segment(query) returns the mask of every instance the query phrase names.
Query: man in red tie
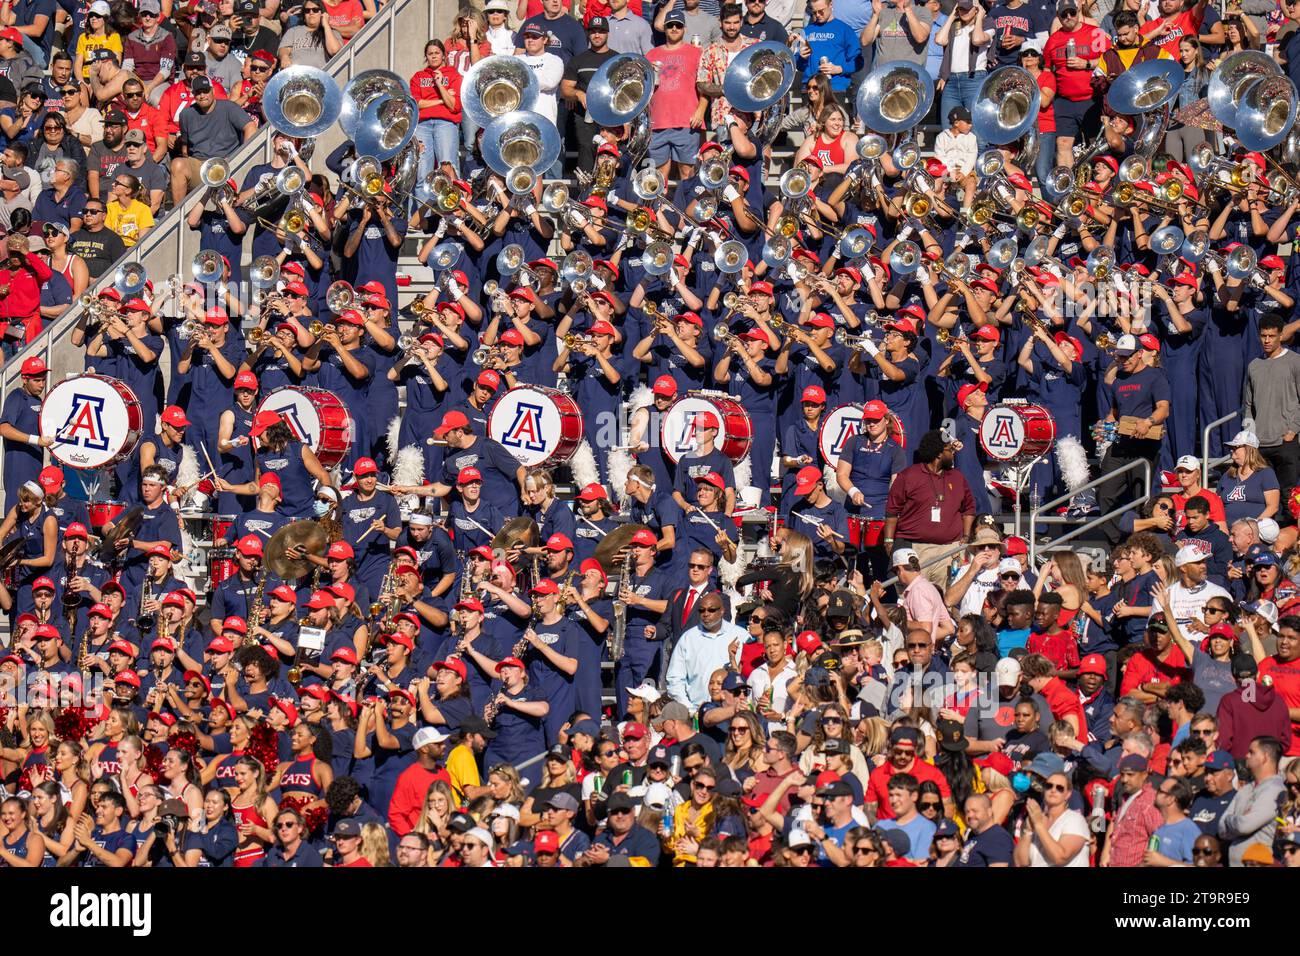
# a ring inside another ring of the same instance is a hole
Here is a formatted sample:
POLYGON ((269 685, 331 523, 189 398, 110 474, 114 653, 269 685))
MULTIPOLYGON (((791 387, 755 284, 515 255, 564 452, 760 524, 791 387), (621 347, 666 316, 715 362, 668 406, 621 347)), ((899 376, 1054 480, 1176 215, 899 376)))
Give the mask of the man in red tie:
MULTIPOLYGON (((699 549, 690 554, 687 561, 687 585, 676 590, 669 602, 669 606, 660 620, 658 627, 662 639, 666 642, 665 653, 670 653, 672 645, 680 635, 700 623, 697 608, 700 597, 717 589, 712 581, 715 564, 714 554, 704 549, 699 549)), ((724 596, 724 613, 729 613, 728 603, 724 596)))

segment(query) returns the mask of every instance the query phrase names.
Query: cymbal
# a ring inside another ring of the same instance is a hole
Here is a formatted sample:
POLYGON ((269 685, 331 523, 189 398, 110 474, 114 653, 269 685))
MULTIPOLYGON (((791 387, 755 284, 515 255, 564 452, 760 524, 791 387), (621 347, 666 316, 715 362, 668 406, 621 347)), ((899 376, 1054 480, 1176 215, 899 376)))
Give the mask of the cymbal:
POLYGON ((24 545, 24 541, 21 537, 13 540, 0 547, 0 570, 6 569, 20 558, 24 545))
POLYGON ((594 558, 600 565, 607 576, 612 576, 619 568, 619 555, 630 544, 633 537, 638 531, 649 530, 647 525, 635 523, 628 523, 620 526, 607 534, 599 543, 594 554, 594 558))
POLYGON ((116 556, 115 545, 117 541, 133 537, 139 530, 143 521, 143 506, 137 505, 123 513, 117 521, 113 523, 111 530, 103 535, 96 555, 101 562, 109 561, 116 556))
POLYGON ((516 547, 537 547, 540 543, 540 531, 534 519, 522 516, 508 519, 494 538, 491 545, 494 552, 499 550, 508 551, 516 547))
POLYGON ((292 580, 306 575, 314 566, 305 558, 293 559, 287 558, 287 551, 300 547, 312 555, 323 556, 329 543, 324 529, 316 521, 298 521, 281 528, 274 533, 264 548, 264 562, 267 569, 285 580, 292 580))

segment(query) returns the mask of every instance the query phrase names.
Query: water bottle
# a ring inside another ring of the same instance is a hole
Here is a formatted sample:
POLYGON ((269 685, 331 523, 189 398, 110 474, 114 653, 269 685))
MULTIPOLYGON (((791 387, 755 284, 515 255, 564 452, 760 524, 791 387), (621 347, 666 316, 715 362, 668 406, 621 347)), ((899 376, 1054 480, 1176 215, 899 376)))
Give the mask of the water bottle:
POLYGON ((1065 48, 1065 55, 1067 60, 1075 57, 1077 49, 1076 41, 1073 38, 1067 41, 1065 48))

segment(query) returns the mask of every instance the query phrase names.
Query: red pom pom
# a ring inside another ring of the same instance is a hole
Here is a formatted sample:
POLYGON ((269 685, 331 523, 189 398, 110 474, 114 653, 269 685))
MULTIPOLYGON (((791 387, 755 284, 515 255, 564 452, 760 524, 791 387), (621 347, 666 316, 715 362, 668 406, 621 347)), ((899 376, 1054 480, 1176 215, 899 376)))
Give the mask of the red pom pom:
POLYGON ((328 809, 324 806, 318 805, 308 807, 315 801, 311 798, 291 795, 283 797, 279 805, 281 810, 292 809, 302 815, 307 833, 313 835, 322 831, 328 818, 328 809))
POLYGON ((183 750, 189 753, 192 757, 196 755, 199 749, 199 744, 194 733, 190 731, 178 731, 173 733, 168 737, 168 742, 171 749, 183 750))
POLYGON ((156 744, 151 743, 146 747, 145 756, 145 769, 153 779, 155 783, 161 782, 163 778, 162 764, 164 756, 163 750, 156 744))
POLYGON ((87 735, 96 722, 94 718, 88 717, 81 708, 64 708, 54 718, 56 736, 62 741, 78 741, 87 735))
POLYGON ((250 739, 245 749, 245 753, 259 761, 262 765, 268 777, 274 772, 279 762, 278 736, 275 730, 263 721, 259 721, 250 733, 250 739))

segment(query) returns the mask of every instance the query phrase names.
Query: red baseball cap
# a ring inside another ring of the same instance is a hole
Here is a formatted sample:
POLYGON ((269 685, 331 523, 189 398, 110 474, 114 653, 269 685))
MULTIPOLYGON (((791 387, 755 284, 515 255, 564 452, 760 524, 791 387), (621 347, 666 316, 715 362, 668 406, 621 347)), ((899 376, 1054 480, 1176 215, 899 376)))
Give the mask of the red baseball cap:
POLYGON ((801 652, 808 654, 812 653, 822 646, 822 642, 819 636, 816 632, 809 630, 805 630, 798 635, 795 642, 796 648, 801 652))
POLYGON ((88 541, 88 530, 85 525, 78 522, 73 522, 65 529, 64 538, 80 538, 88 541))
POLYGON ((476 379, 476 384, 489 388, 494 391, 499 388, 501 381, 499 373, 494 370, 489 369, 480 372, 476 379))
POLYGON ((264 550, 261 538, 254 534, 249 534, 239 539, 235 545, 237 551, 246 556, 255 556, 260 557, 264 555, 264 550))
POLYGON ((507 656, 497 663, 495 670, 498 674, 504 667, 516 667, 520 669, 526 669, 524 664, 519 658, 512 656, 507 656))
POLYGON ((449 660, 442 660, 434 662, 432 666, 434 670, 449 670, 456 674, 463 680, 467 680, 467 668, 464 662, 458 659, 453 659, 449 660))
POLYGON ((801 495, 806 494, 815 488, 822 480, 822 470, 814 465, 807 465, 800 469, 796 475, 795 493, 801 495))
POLYGON ((715 471, 711 471, 695 478, 696 483, 707 483, 721 490, 725 490, 725 482, 721 475, 715 471))
POLYGON ((548 538, 544 546, 548 550, 557 552, 565 550, 574 550, 575 547, 573 542, 567 535, 560 533, 555 533, 548 538))
POLYGON ((635 721, 630 721, 623 725, 622 734, 622 739, 640 739, 646 737, 648 733, 647 729, 642 723, 635 721))
POLYGON ((963 386, 958 390, 957 397, 959 407, 964 408, 967 401, 972 395, 977 393, 982 394, 987 394, 987 383, 981 383, 976 384, 971 383, 963 386))
POLYGON ((820 328, 833 328, 835 324, 833 318, 825 312, 815 312, 810 315, 806 321, 805 324, 811 327, 820 328))
POLYGON ((116 674, 114 678, 114 683, 124 683, 129 684, 137 688, 141 686, 140 676, 131 670, 123 670, 116 674))
POLYGON ((443 437, 451 430, 469 427, 469 421, 463 413, 454 410, 448 412, 444 415, 440 424, 433 434, 438 437, 443 437))
POLYGON ((221 623, 221 628, 223 632, 227 630, 242 634, 247 634, 248 630, 248 625, 243 617, 233 615, 225 618, 221 623))
POLYGON ((206 646, 206 650, 213 653, 228 653, 234 651, 234 646, 232 642, 223 636, 216 636, 206 646))
POLYGON ((1105 677, 1107 673, 1107 668, 1105 658, 1099 654, 1091 654, 1084 657, 1079 665, 1078 673, 1080 676, 1084 674, 1094 674, 1105 677))
POLYGON ((609 498, 602 484, 596 483, 589 483, 582 488, 576 496, 577 500, 586 501, 601 500, 609 498))
POLYGON ((297 604, 297 595, 293 588, 286 585, 281 585, 270 591, 270 597, 280 601, 297 604))
POLYGON ((250 436, 255 438, 264 433, 268 428, 281 423, 283 419, 279 412, 269 410, 265 410, 257 413, 250 429, 250 436))
POLYGON ((632 544, 643 546, 654 547, 658 544, 658 537, 652 530, 646 529, 641 529, 634 534, 631 540, 632 544))
POLYGON ((22 375, 29 376, 38 376, 48 374, 48 368, 42 358, 38 356, 34 356, 27 359, 23 362, 20 370, 22 375))
POLYGON ((457 485, 463 485, 475 482, 483 482, 482 473, 477 468, 471 467, 464 467, 458 472, 457 479, 457 485))
POLYGON ((694 418, 695 426, 697 430, 704 429, 720 429, 720 423, 716 415, 709 411, 703 411, 697 413, 694 418))
POLYGON ((751 283, 749 291, 751 295, 762 295, 773 296, 774 292, 772 284, 764 280, 758 280, 751 283))
MULTIPOLYGON (((971 333, 971 338, 995 342, 999 342, 1001 337, 1000 329, 992 325, 987 324, 980 327, 971 333)), ((980 282, 987 282, 987 280, 976 280, 976 284, 980 282)))
POLYGON ((670 375, 662 375, 653 382, 652 392, 657 395, 668 396, 674 396, 678 390, 676 381, 670 375))
POLYGON ((888 412, 888 407, 882 402, 878 400, 873 400, 864 404, 863 409, 863 418, 867 420, 878 421, 884 418, 888 412))
POLYGON ((329 594, 323 590, 314 592, 306 601, 306 606, 312 610, 329 609, 334 608, 334 598, 329 594))
POLYGON ((353 467, 353 473, 355 477, 359 477, 378 473, 378 467, 376 462, 367 456, 357 459, 353 467))
POLYGON ((1023 538, 1014 535, 1004 538, 1004 556, 1014 556, 1028 553, 1028 548, 1027 543, 1023 538))
POLYGON ((333 652, 330 659, 333 661, 337 660, 354 665, 358 663, 358 657, 354 648, 345 646, 340 648, 333 652))
POLYGON ((256 375, 250 371, 244 371, 237 374, 234 383, 234 388, 256 391, 258 388, 258 381, 256 375))
POLYGON ((802 393, 801 398, 801 402, 805 403, 820 404, 825 404, 826 400, 825 390, 818 386, 813 385, 805 388, 802 393))
POLYGON ((64 475, 62 469, 57 466, 52 465, 46 467, 41 470, 38 476, 38 482, 47 493, 52 493, 58 490, 64 484, 64 475))
POLYGON ((537 584, 530 589, 530 593, 542 595, 553 595, 559 593, 559 585, 553 580, 549 578, 542 578, 537 584))
POLYGON ((329 545, 326 555, 327 559, 346 560, 352 559, 356 556, 354 550, 350 544, 345 541, 336 541, 329 545))

